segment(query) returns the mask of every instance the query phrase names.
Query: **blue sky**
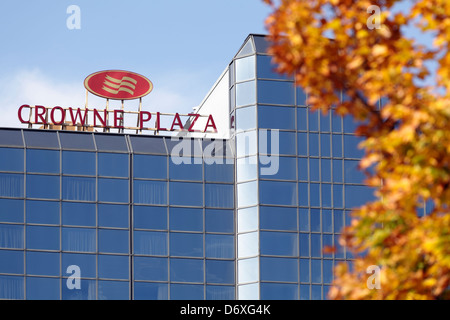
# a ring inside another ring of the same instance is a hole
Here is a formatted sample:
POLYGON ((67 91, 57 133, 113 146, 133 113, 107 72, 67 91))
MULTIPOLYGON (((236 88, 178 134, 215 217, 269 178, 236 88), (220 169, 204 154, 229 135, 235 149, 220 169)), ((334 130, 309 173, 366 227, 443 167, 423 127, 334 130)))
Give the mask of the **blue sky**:
MULTIPOLYGON (((0 113, 0 127, 21 127, 16 114, 19 106, 23 104, 71 107, 84 106, 85 94, 83 83, 86 76, 94 72, 107 69, 121 69, 141 73, 154 83, 154 91, 143 99, 144 108, 152 111, 187 112, 200 102, 224 70, 249 33, 267 33, 263 23, 271 9, 260 0, 171 0, 131 0, 127 1, 107 0, 18 0, 14 1, 0 1, 0 113), (71 4, 80 7, 81 30, 69 30, 65 22, 72 15, 67 13, 67 9, 71 4)), ((89 105, 93 107, 104 107, 105 100, 89 95, 89 105)))

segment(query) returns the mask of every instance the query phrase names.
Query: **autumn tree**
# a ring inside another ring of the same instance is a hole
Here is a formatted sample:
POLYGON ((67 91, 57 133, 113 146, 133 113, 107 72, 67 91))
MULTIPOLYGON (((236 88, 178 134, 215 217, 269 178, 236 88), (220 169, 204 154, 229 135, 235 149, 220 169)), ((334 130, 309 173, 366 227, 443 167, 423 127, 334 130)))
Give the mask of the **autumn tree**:
POLYGON ((352 211, 352 224, 345 229, 340 242, 355 254, 352 270, 345 263, 335 267, 335 280, 328 296, 333 299, 447 299, 450 277, 450 69, 450 0, 419 0, 403 2, 399 10, 394 10, 401 0, 265 0, 274 10, 266 22, 272 44, 270 50, 281 72, 294 75, 297 83, 307 91, 309 104, 313 109, 327 111, 333 105, 339 115, 350 115, 361 122, 355 134, 366 137, 361 144, 366 154, 359 164, 362 170, 369 168, 366 184, 376 189, 376 200, 352 211), (412 27, 434 38, 433 45, 424 46, 405 34, 405 27, 412 27), (368 289, 368 266, 380 266, 381 289, 368 289), (427 216, 418 215, 425 202, 432 203, 434 208, 427 216), (348 98, 344 103, 340 101, 339 94, 343 90, 348 98), (436 70, 430 70, 431 61, 437 66, 436 70))

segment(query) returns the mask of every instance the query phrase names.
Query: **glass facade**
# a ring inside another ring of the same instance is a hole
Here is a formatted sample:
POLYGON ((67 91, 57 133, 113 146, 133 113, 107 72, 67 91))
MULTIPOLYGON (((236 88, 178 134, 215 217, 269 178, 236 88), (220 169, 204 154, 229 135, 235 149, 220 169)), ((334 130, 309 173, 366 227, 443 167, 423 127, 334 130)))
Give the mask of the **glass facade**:
POLYGON ((229 66, 229 94, 232 134, 229 140, 214 141, 215 152, 205 152, 209 142, 189 138, 190 150, 201 149, 206 153, 172 155, 181 140, 159 136, 16 129, 0 129, 0 299, 325 299, 333 278, 333 268, 336 263, 353 259, 348 252, 339 246, 338 239, 343 227, 349 224, 349 210, 373 198, 372 190, 363 185, 365 176, 356 168, 363 153, 358 147, 361 138, 354 135, 355 124, 351 119, 310 111, 303 90, 295 86, 293 78, 277 74, 266 51, 267 43, 263 36, 250 35, 229 66), (334 253, 323 253, 323 247, 334 245, 338 248, 334 253), (80 288, 72 288, 77 281, 80 288))

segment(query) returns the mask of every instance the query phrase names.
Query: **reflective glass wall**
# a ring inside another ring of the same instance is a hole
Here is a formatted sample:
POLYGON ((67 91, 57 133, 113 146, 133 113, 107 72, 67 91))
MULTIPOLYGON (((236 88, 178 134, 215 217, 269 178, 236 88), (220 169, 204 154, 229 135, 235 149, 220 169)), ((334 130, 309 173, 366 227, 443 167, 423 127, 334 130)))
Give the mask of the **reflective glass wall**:
MULTIPOLYGON (((158 137, 4 129, 0 131, 0 299, 235 299, 234 161, 232 154, 226 154, 218 164, 211 157, 227 147, 227 142, 217 141, 204 157, 201 152, 195 156, 179 153, 170 158, 171 151, 179 146, 179 141, 158 137), (74 287, 76 277, 81 278, 79 288, 74 287)), ((211 148, 210 143, 201 144, 199 140, 187 140, 190 145, 197 145, 200 151, 211 148)))

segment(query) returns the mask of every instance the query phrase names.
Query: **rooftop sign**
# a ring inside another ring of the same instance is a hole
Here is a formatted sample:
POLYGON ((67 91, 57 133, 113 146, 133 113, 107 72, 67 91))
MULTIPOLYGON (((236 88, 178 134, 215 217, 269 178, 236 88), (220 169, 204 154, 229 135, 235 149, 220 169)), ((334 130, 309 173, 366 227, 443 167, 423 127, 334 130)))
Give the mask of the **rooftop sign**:
POLYGON ((140 98, 150 93, 153 89, 153 85, 151 81, 145 77, 136 73, 118 70, 107 70, 94 73, 88 76, 84 81, 84 85, 87 90, 93 94, 104 98, 118 100, 128 100, 140 98))

